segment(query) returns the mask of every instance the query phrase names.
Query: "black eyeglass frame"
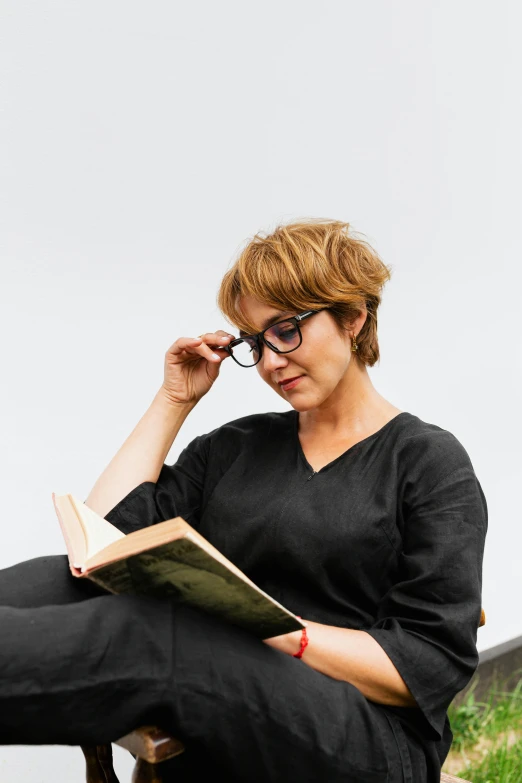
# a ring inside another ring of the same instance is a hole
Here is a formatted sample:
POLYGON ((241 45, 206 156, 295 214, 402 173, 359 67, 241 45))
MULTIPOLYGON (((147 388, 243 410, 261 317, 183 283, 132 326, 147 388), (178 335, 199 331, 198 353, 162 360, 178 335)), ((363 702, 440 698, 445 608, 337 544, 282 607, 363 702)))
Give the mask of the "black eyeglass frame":
POLYGON ((258 333, 246 335, 230 342, 227 346, 223 346, 223 350, 230 354, 237 364, 242 367, 247 369, 256 366, 262 358, 262 347, 264 343, 270 349, 279 354, 287 354, 297 349, 302 343, 302 333, 298 323, 315 314, 330 308, 322 308, 317 310, 307 310, 295 316, 282 318, 281 320, 267 327, 258 333), (281 323, 292 322, 299 333, 299 344, 287 351, 280 351, 265 338, 265 332, 281 323), (259 358, 254 364, 246 366, 240 363, 234 356, 230 349, 248 338, 255 340, 259 354, 259 358))

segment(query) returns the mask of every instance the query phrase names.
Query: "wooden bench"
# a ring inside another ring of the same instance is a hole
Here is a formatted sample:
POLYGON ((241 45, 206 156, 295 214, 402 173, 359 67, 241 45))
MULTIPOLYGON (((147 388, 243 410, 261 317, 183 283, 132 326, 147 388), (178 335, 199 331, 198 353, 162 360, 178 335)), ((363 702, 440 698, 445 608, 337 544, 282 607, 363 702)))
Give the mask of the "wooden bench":
MULTIPOLYGON (((185 750, 183 743, 165 731, 155 726, 143 726, 114 742, 133 754, 136 760, 131 783, 163 783, 159 766, 161 762, 180 754, 185 750)), ((81 746, 86 760, 87 770, 86 783, 120 783, 113 769, 112 748, 110 744, 94 746, 81 746)), ((471 783, 460 778, 441 773, 441 783, 471 783)), ((482 608, 479 627, 485 625, 485 612, 482 608)))

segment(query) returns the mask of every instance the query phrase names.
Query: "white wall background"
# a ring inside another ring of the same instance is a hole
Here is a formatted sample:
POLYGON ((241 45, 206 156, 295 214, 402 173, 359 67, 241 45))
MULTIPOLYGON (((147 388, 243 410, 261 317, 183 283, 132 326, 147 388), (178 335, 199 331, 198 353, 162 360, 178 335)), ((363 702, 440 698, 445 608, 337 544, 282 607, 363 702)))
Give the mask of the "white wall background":
MULTIPOLYGON (((0 160, 1 284, 0 288, 2 495, 0 568, 42 554, 65 552, 51 500, 51 491, 72 492, 82 499, 148 407, 162 381, 164 353, 177 337, 230 327, 217 310, 215 298, 220 278, 250 235, 296 217, 315 216, 347 220, 372 243, 395 272, 385 291, 380 318, 381 364, 369 372, 375 386, 390 402, 454 433, 468 451, 488 501, 490 517, 484 568, 483 600, 488 624, 478 632, 480 651, 521 634, 520 520, 520 292, 522 140, 520 13, 517 3, 378 1, 265 0, 261 2, 61 2, 0 2, 0 160)), ((217 383, 186 421, 166 461, 171 464, 194 435, 251 412, 288 409, 257 376, 230 361, 224 363, 217 383)), ((0 781, 82 780, 82 758, 77 748, 0 748, 0 781)), ((129 779, 130 755, 116 750, 122 780, 129 779)))

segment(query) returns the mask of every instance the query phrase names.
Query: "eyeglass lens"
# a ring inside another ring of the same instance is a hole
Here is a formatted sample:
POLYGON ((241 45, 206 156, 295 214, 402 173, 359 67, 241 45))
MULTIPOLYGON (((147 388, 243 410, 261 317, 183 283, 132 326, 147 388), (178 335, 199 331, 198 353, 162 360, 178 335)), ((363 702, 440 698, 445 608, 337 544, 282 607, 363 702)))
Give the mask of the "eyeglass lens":
MULTIPOLYGON (((269 328, 264 335, 266 340, 275 348, 277 352, 283 353, 291 351, 298 347, 300 340, 300 336, 299 331, 292 321, 283 321, 269 328)), ((258 362, 259 356, 259 352, 255 340, 247 337, 242 339, 240 343, 233 345, 230 349, 235 359, 242 365, 246 367, 252 366, 258 362)))

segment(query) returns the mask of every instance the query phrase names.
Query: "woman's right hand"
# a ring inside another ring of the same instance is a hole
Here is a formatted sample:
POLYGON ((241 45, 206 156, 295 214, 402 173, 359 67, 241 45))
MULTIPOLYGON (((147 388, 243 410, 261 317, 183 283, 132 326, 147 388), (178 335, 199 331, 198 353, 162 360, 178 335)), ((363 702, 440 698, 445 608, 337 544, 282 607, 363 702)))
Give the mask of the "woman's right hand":
POLYGON ((184 337, 178 338, 166 353, 164 367, 164 380, 162 388, 169 402, 177 404, 196 404, 210 389, 219 374, 221 362, 230 355, 222 347, 228 345, 235 338, 223 330, 219 330, 213 333, 206 333, 199 338, 192 338, 184 337))

